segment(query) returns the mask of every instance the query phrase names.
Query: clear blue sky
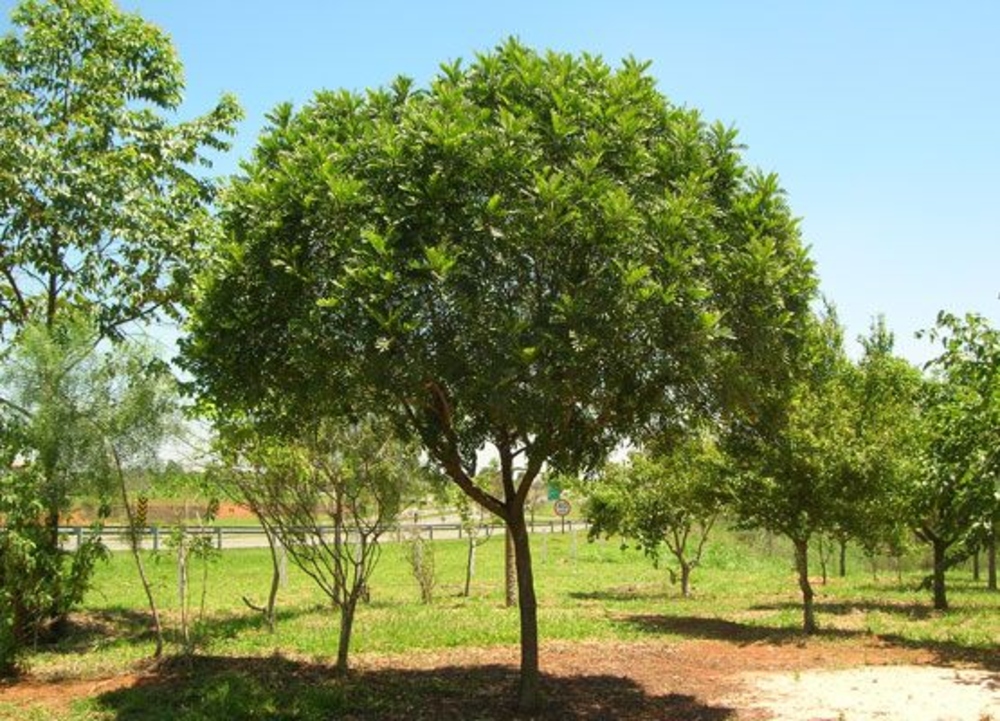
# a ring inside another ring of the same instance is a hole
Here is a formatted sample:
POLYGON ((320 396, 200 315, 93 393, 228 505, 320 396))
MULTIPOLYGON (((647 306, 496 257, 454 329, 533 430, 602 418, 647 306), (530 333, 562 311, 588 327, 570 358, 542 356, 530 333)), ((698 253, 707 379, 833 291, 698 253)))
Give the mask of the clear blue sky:
MULTIPOLYGON (((318 88, 362 89, 387 83, 399 73, 426 83, 442 61, 469 57, 513 34, 532 47, 598 53, 612 63, 627 55, 650 61, 662 91, 671 99, 738 128, 752 163, 779 173, 818 265, 823 291, 837 305, 851 339, 866 330, 873 315, 883 313, 896 334, 899 351, 917 363, 928 359, 934 350, 912 337, 915 330, 931 326, 939 309, 979 312, 1000 320, 1000 140, 1000 1, 896 0, 803 1, 577 0, 484 2, 281 0, 121 0, 122 7, 138 11, 173 36, 189 80, 186 112, 202 112, 223 91, 234 91, 248 112, 232 153, 216 163, 219 173, 232 173, 252 146, 267 111, 282 100, 304 103, 318 88)), ((14 2, 0 0, 6 17, 14 2)))

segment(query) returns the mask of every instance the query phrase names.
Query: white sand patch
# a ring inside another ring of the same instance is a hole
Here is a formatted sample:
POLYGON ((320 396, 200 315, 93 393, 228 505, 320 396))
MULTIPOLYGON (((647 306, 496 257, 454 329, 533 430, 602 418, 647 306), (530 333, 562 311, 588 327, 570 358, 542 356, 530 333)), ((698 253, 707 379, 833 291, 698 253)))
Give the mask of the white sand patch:
POLYGON ((812 670, 799 673, 763 673, 746 675, 749 691, 733 704, 739 707, 765 711, 778 721, 1000 721, 1000 674, 980 670, 917 666, 867 666, 861 668, 838 670, 812 670))

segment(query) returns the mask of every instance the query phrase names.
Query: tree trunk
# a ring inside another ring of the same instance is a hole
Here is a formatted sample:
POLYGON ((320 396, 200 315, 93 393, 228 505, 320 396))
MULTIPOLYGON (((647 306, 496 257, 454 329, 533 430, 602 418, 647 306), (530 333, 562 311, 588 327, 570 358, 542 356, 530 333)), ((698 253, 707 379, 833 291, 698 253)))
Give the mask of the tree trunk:
POLYGON ((990 591, 998 591, 997 576, 997 532, 995 521, 991 526, 987 543, 987 586, 990 591))
POLYGON ((530 713, 536 711, 539 705, 540 676, 539 669, 537 609, 537 601, 534 588, 529 535, 526 527, 523 506, 510 510, 507 521, 509 538, 511 538, 516 560, 517 586, 520 615, 521 655, 520 682, 518 696, 518 707, 521 712, 530 713))
POLYGON ((798 578, 803 600, 803 631, 807 634, 814 634, 817 630, 813 605, 814 593, 809 580, 808 559, 808 540, 793 539, 795 554, 796 567, 798 574, 798 578))
MULTIPOLYGON (((162 655, 164 641, 161 621, 151 586, 145 571, 137 538, 133 536, 130 543, 131 550, 145 595, 151 612, 156 640, 153 657, 159 659, 162 655)), ((135 523, 131 518, 131 510, 127 511, 131 523, 135 523)))
MULTIPOLYGON (((38 630, 42 625, 41 621, 50 621, 52 628, 58 629, 57 635, 61 635, 62 628, 65 615, 62 609, 62 600, 63 592, 61 580, 61 574, 57 573, 49 582, 51 594, 46 611, 47 618, 37 618, 32 621, 36 627, 34 631, 37 635, 38 630)), ((60 548, 59 535, 60 513, 58 506, 54 501, 52 506, 46 513, 45 523, 46 527, 46 535, 44 555, 54 559, 59 563, 60 548)))
MULTIPOLYGON (((514 606, 517 602, 518 569, 517 568, 515 543, 510 525, 508 525, 505 535, 505 605, 509 608, 514 606)), ((523 522, 523 511, 521 511, 522 515, 523 522)))
MULTIPOLYGON (((129 544, 146 597, 151 611, 156 639, 153 658, 159 659, 162 655, 164 641, 161 621, 155 599, 142 562, 139 538, 140 529, 138 528, 139 522, 129 501, 128 492, 120 457, 116 450, 112 449, 112 455, 118 475, 123 504, 129 528, 129 544)), ((146 523, 146 514, 144 510, 140 511, 142 525, 146 523)), ((147 503, 141 498, 139 502, 143 509, 147 503)))
POLYGON ((190 653, 191 649, 188 616, 189 605, 188 580, 188 566, 187 545, 188 541, 185 537, 178 545, 177 552, 178 580, 178 589, 182 638, 185 654, 190 653))
POLYGON ((681 578, 681 589, 682 597, 686 598, 690 598, 690 586, 691 564, 684 562, 680 562, 681 578))
POLYGON ((945 581, 946 561, 946 553, 948 545, 942 540, 936 538, 932 541, 933 549, 933 605, 936 610, 947 610, 948 606, 945 581))
POLYGON ((972 555, 972 565, 973 581, 978 583, 981 579, 980 560, 980 552, 978 548, 972 555))
POLYGON ((828 561, 833 551, 827 549, 828 543, 825 543, 822 536, 820 536, 818 542, 818 552, 821 569, 822 586, 826 586, 828 583, 828 561))
POLYGON ((847 573, 846 564, 846 559, 847 543, 846 539, 840 539, 839 544, 839 577, 846 578, 847 573))
POLYGON ((272 576, 267 605, 264 613, 269 632, 273 633, 275 629, 276 613, 276 600, 282 576, 280 560, 278 551, 277 542, 272 532, 267 531, 266 534, 269 545, 272 562, 272 576))
POLYGON ((470 534, 467 541, 468 545, 467 554, 467 559, 464 590, 463 597, 469 598, 471 591, 471 582, 474 574, 476 549, 476 538, 470 534))
POLYGON ((349 652, 355 612, 357 604, 357 594, 352 591, 348 595, 340 609, 340 630, 335 670, 338 675, 345 675, 349 669, 349 652))

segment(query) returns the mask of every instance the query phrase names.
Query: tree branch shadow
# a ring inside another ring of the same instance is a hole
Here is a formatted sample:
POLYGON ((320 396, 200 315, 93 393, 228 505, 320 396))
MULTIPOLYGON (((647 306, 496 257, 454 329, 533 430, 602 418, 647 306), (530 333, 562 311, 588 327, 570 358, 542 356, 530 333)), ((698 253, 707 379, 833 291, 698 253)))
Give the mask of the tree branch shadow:
MULTIPOLYGON (((38 650, 43 653, 59 655, 85 653, 98 644, 107 644, 109 640, 127 645, 150 643, 155 637, 151 616, 149 611, 115 607, 73 614, 66 620, 58 636, 39 645, 38 650)), ((212 616, 195 622, 197 634, 206 638, 234 638, 245 632, 265 628, 266 624, 262 613, 249 611, 221 616, 212 616)), ((311 612, 311 609, 280 609, 276 611, 276 624, 281 624, 311 612)), ((178 629, 169 627, 164 629, 165 640, 172 643, 180 643, 178 629)))
POLYGON ((686 601, 679 592, 671 593, 660 585, 641 586, 632 584, 593 591, 575 591, 569 593, 569 597, 575 600, 609 602, 686 601))
POLYGON ((841 640, 862 643, 874 641, 894 647, 929 652, 935 665, 962 666, 974 665, 990 671, 1000 671, 1000 657, 995 648, 965 645, 959 642, 909 638, 898 634, 884 634, 874 635, 867 631, 821 627, 815 634, 807 636, 799 629, 753 625, 716 618, 706 618, 694 616, 634 615, 620 618, 620 622, 645 633, 660 635, 671 634, 686 638, 725 641, 740 646, 761 643, 780 645, 805 643, 809 638, 841 640))
POLYGON ((722 721, 736 718, 735 708, 708 705, 691 696, 678 694, 650 695, 632 679, 605 675, 558 676, 542 674, 543 706, 536 715, 518 715, 513 708, 518 678, 517 668, 502 665, 452 666, 429 669, 369 668, 338 677, 330 666, 278 658, 187 657, 168 660, 129 688, 118 689, 95 697, 96 708, 110 718, 189 721, 208 718, 327 719, 362 719, 374 721, 531 719, 537 721, 627 719, 684 719, 694 721, 722 721))
MULTIPOLYGON (((642 632, 656 635, 671 634, 687 638, 728 641, 738 645, 746 645, 758 643, 766 643, 780 645, 803 642, 808 637, 799 629, 753 625, 717 618, 709 618, 693 616, 643 615, 632 615, 620 618, 620 622, 642 632)), ((820 629, 814 636, 832 638, 848 638, 859 634, 855 632, 832 629, 820 629)))
MULTIPOLYGON (((831 601, 819 601, 814 603, 814 608, 817 614, 843 616, 849 615, 859 611, 866 612, 879 612, 903 616, 915 620, 926 620, 937 613, 930 605, 916 602, 904 603, 896 603, 889 601, 866 600, 837 602, 831 601)), ((793 602, 781 602, 766 604, 757 604, 750 608, 755 611, 792 611, 801 609, 801 603, 793 602)))

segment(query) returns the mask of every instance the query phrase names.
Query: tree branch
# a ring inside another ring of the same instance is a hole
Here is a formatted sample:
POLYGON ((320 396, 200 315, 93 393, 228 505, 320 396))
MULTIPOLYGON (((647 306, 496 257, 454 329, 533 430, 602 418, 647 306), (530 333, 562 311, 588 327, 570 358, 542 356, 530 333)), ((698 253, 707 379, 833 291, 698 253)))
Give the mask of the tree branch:
POLYGON ((28 305, 23 295, 9 266, 5 266, 3 272, 14 295, 19 312, 21 322, 26 323, 29 317, 29 310, 28 305))

